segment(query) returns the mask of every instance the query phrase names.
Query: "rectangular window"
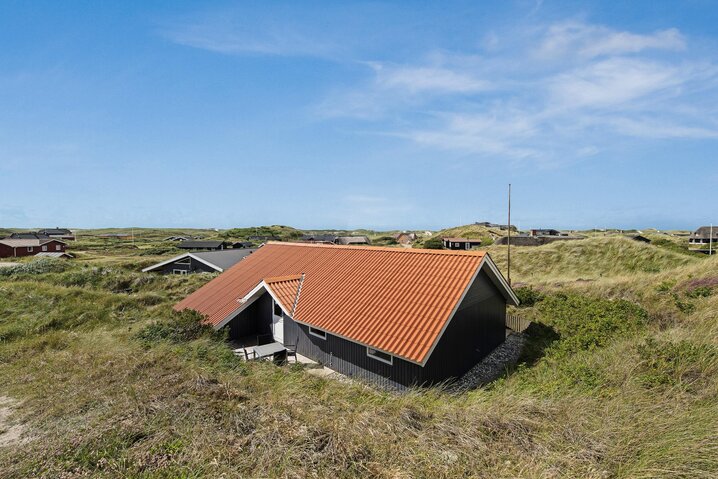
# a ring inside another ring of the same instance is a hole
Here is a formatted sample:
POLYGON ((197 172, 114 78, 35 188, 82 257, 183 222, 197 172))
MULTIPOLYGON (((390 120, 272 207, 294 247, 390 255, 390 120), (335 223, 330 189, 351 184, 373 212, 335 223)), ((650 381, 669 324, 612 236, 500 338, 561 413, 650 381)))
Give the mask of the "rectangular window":
POLYGON ((326 339, 327 335, 326 331, 325 331, 311 327, 309 327, 309 334, 318 337, 322 339, 326 339))
POLYGON ((56 245, 56 251, 61 251, 62 247, 61 245, 56 245))
POLYGON ((33 247, 27 247, 27 251, 29 252, 33 252, 33 247))
POLYGON ((173 274, 186 274, 188 273, 187 270, 179 269, 173 269, 173 274))
POLYGON ((367 347, 367 354, 368 356, 385 363, 392 365, 393 363, 393 356, 391 355, 375 349, 367 347))
POLYGON ((42 246, 42 251, 47 251, 47 246, 45 245, 42 246))
POLYGON ((273 311, 275 316, 281 317, 283 313, 282 309, 278 302, 274 301, 273 306, 273 311))

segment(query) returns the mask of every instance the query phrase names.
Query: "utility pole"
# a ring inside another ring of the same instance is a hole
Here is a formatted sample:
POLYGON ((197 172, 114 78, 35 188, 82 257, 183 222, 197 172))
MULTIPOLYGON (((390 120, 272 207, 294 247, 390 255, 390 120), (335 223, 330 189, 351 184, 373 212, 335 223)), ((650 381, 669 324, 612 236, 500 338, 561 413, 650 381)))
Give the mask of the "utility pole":
POLYGON ((510 255, 511 249, 511 184, 509 184, 508 191, 508 237, 507 241, 508 249, 507 260, 508 258, 507 264, 508 262, 507 269, 507 278, 509 286, 511 286, 511 253, 510 255))

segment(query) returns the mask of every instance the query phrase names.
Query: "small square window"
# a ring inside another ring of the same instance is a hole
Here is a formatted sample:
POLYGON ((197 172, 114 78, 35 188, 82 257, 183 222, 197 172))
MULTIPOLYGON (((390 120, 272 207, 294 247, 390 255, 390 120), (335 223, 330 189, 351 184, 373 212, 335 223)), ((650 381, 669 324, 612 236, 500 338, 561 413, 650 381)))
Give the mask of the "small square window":
POLYGON ((42 251, 47 251, 47 246, 45 245, 42 246, 42 251))
POLYGON ((326 331, 325 331, 311 327, 309 327, 309 334, 318 337, 322 339, 326 339, 327 335, 326 331))
POLYGON ((371 348, 367 347, 367 355, 375 359, 388 364, 393 364, 393 356, 387 353, 371 348))

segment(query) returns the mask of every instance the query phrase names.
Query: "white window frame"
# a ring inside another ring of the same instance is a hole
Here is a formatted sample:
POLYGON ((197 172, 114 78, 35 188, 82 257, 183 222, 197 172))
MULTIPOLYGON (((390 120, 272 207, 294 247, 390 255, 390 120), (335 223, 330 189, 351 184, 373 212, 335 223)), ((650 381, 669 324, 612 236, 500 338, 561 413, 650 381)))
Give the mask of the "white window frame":
POLYGON ((273 317, 282 318, 283 318, 284 312, 279 302, 273 299, 272 297, 272 313, 273 317), (279 314, 277 314, 277 310, 279 310, 279 314))
POLYGON ((327 332, 310 326, 308 331, 310 335, 326 340, 327 338, 327 332))
POLYGON ((60 245, 56 245, 56 251, 60 251, 62 250, 62 246, 60 245))
POLYGON ((187 265, 191 264, 191 259, 188 255, 188 257, 180 259, 174 262, 177 264, 187 265))
POLYGON ((173 269, 172 272, 172 274, 187 274, 188 272, 187 270, 183 269, 173 269))
POLYGON ((34 251, 34 247, 27 247, 27 252, 32 252, 34 251))
POLYGON ((47 251, 47 245, 42 245, 42 251, 47 251))
POLYGON ((376 360, 382 362, 386 364, 393 365, 393 360, 394 356, 379 350, 375 349, 376 348, 367 347, 366 350, 367 356, 376 360), (371 353, 372 351, 381 353, 386 354, 389 356, 389 360, 379 357, 371 353))

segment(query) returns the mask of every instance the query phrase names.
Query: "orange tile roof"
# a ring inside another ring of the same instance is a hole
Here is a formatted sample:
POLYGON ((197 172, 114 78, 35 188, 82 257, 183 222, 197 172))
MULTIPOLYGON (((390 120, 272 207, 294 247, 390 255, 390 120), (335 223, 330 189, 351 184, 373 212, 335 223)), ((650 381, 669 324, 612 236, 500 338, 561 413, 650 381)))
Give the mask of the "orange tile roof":
POLYGON ((298 321, 420 364, 424 362, 486 256, 484 252, 411 249, 270 242, 177 304, 175 310, 193 309, 205 315, 209 323, 219 327, 242 306, 240 300, 264 280, 289 312, 291 303, 295 301, 300 275, 305 274, 293 318, 298 321))
POLYGON ((278 277, 264 278, 264 282, 267 288, 270 289, 273 295, 281 305, 285 312, 287 312, 290 316, 294 314, 294 305, 297 300, 297 296, 302 280, 302 274, 298 275, 294 275, 278 277))

